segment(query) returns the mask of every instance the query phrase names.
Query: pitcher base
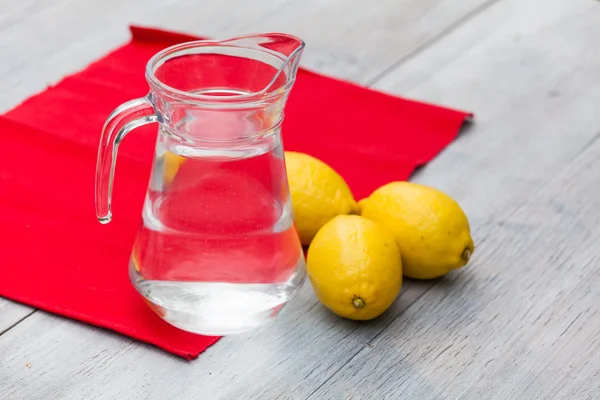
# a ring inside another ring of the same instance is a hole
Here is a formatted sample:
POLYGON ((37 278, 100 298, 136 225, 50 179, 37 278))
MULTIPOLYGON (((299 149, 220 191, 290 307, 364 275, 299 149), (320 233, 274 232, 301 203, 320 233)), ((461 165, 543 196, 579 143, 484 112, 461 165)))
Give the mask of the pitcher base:
POLYGON ((297 294, 305 279, 304 257, 300 259, 296 272, 287 282, 263 284, 247 284, 212 282, 190 282, 146 280, 130 265, 130 279, 136 289, 145 299, 156 313, 168 323, 178 328, 189 332, 211 336, 220 336, 246 332, 257 328, 273 320, 287 302, 297 294))

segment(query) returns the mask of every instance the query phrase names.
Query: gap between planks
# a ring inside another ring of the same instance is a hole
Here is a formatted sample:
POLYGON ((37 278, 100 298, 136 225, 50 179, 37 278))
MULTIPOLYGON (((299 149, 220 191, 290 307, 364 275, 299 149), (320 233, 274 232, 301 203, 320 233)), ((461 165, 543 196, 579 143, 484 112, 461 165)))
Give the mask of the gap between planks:
POLYGON ((0 331, 0 336, 7 332, 14 327, 38 311, 38 309, 33 309, 33 310, 26 314, 15 322, 4 329, 0 331))
POLYGON ((470 12, 466 14, 455 22, 444 29, 421 45, 417 47, 412 51, 405 55, 368 81, 365 86, 370 87, 376 84, 403 64, 417 56, 424 51, 436 44, 445 37, 463 25, 484 12, 494 5, 500 2, 502 0, 489 0, 484 3, 476 7, 470 12))

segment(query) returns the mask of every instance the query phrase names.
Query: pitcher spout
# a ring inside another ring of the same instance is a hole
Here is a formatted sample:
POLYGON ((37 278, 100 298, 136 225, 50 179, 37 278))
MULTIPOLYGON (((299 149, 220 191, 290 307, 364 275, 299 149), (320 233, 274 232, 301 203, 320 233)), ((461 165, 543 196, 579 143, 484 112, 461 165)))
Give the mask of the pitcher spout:
MULTIPOLYGON (((266 34, 253 35, 245 37, 255 43, 255 47, 259 48, 266 53, 275 57, 279 61, 268 63, 273 67, 277 69, 272 78, 264 88, 259 93, 266 95, 288 90, 294 85, 299 63, 305 44, 301 39, 292 35, 280 33, 268 33, 266 34)), ((234 40, 238 42, 239 38, 234 40)))

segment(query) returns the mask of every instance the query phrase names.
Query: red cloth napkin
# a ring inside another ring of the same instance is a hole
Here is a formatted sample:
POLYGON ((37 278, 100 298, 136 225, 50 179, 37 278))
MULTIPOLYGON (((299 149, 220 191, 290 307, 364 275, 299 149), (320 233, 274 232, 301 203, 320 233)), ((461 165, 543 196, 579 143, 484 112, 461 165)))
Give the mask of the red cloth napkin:
MULTIPOLYGON (((156 126, 144 127, 130 134, 120 148, 114 192, 114 221, 107 226, 99 225, 94 216, 94 172, 99 135, 105 119, 114 108, 124 101, 145 95, 148 90, 144 77, 144 67, 149 58, 164 47, 194 38, 189 36, 152 29, 132 27, 132 40, 85 69, 26 101, 0 118, 0 255, 0 295, 45 310, 119 332, 189 359, 194 358, 219 339, 184 332, 167 324, 152 312, 128 281, 127 268, 132 243, 138 226, 155 144, 156 126)), ((471 114, 398 98, 301 69, 288 103, 283 130, 285 149, 310 153, 330 164, 345 177, 357 198, 362 198, 380 185, 390 181, 407 179, 415 168, 429 161, 454 139, 464 121, 471 114)))

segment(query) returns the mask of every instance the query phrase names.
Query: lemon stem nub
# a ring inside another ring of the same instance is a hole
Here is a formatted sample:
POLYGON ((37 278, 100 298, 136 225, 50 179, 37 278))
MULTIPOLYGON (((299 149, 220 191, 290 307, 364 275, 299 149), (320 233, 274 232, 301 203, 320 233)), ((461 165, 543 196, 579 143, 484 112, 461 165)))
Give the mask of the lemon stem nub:
POLYGON ((468 247, 464 249, 461 256, 462 260, 466 261, 465 262, 469 261, 470 258, 472 254, 472 250, 468 247))
POLYGON ((352 303, 354 308, 359 309, 363 308, 365 306, 365 302, 359 297, 355 297, 352 303))

